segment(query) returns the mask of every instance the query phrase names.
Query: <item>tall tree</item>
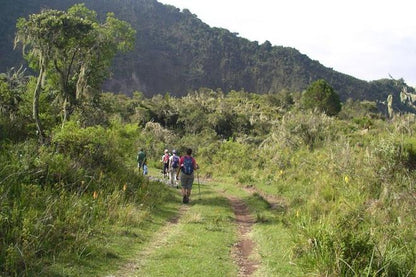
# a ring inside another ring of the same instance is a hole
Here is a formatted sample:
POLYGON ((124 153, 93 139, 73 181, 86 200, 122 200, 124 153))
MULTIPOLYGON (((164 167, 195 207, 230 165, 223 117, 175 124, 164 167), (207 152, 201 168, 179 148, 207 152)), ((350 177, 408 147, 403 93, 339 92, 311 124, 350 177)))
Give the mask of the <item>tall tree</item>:
POLYGON ((341 109, 341 104, 339 95, 335 91, 325 80, 321 79, 314 82, 308 87, 306 91, 302 96, 302 103, 305 108, 310 109, 316 109, 319 111, 331 116, 338 114, 341 109))
POLYGON ((46 79, 54 87, 59 89, 59 93, 62 103, 63 123, 67 120, 77 102, 81 97, 98 93, 100 86, 109 73, 109 67, 113 58, 118 51, 126 51, 132 49, 134 42, 135 32, 127 22, 116 19, 112 13, 107 14, 106 22, 100 24, 97 20, 96 13, 88 9, 82 4, 77 4, 65 11, 45 10, 38 14, 30 15, 28 19, 20 18, 17 23, 17 31, 15 39, 15 45, 21 43, 23 47, 23 52, 31 67, 38 71, 38 78, 33 97, 33 114, 41 141, 44 139, 44 132, 39 119, 39 98, 46 79))

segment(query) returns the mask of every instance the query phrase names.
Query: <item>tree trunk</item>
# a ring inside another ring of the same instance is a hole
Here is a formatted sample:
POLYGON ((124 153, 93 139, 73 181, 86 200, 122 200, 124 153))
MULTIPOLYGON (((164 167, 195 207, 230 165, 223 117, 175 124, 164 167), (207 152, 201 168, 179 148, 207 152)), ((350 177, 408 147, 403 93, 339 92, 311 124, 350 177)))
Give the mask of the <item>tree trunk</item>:
POLYGON ((54 62, 55 68, 57 72, 58 72, 60 76, 60 80, 61 92, 63 96, 63 100, 62 111, 63 115, 62 122, 62 128, 63 128, 65 124, 69 119, 70 113, 70 109, 72 105, 71 101, 70 100, 70 90, 68 85, 68 81, 70 69, 65 70, 59 67, 57 63, 57 60, 55 58, 54 62))
POLYGON ((85 65, 82 65, 79 72, 78 79, 76 85, 76 90, 75 99, 79 99, 85 92, 85 90, 87 86, 86 75, 85 70, 86 72, 86 68, 85 65))
POLYGON ((45 64, 44 60, 41 56, 40 59, 40 69, 38 78, 36 86, 34 93, 33 102, 33 116, 36 125, 40 143, 44 143, 45 139, 44 133, 41 124, 39 117, 39 100, 42 87, 42 81, 44 76, 45 68, 45 64))
POLYGON ((63 113, 62 128, 63 128, 66 122, 69 118, 69 108, 70 104, 68 100, 68 96, 65 94, 64 98, 63 109, 63 113))

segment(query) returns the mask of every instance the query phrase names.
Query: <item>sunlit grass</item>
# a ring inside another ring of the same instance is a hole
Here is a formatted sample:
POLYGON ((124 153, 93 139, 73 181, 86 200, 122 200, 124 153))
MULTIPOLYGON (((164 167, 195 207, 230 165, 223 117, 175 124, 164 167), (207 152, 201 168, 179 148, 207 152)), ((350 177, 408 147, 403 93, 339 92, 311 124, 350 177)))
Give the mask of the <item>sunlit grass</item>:
POLYGON ((202 187, 201 192, 201 201, 195 196, 189 205, 189 209, 184 213, 177 224, 171 225, 163 236, 163 240, 154 249, 150 249, 139 266, 131 275, 134 276, 236 276, 237 269, 230 255, 230 249, 236 239, 236 227, 233 222, 233 215, 227 199, 212 190, 212 188, 202 187))

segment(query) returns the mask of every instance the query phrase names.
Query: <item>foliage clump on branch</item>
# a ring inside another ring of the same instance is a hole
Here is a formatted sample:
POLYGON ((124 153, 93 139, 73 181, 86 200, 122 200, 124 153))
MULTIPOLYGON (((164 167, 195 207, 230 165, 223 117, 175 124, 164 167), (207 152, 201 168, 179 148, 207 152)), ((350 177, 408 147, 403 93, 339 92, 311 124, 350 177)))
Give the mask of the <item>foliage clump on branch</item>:
POLYGON ((303 94, 302 97, 303 106, 308 109, 315 109, 326 114, 330 116, 336 115, 340 112, 341 108, 341 103, 339 95, 333 89, 326 81, 321 79, 316 81, 311 84, 303 94))
POLYGON ((65 122, 76 106, 81 104, 83 98, 93 99, 97 94, 102 83, 108 76, 110 63, 117 52, 132 49, 135 31, 126 22, 116 19, 112 13, 108 14, 105 23, 100 24, 94 11, 88 10, 82 3, 67 9, 69 11, 45 10, 38 14, 33 14, 27 19, 22 18, 18 19, 15 44, 22 43, 25 56, 32 68, 38 71, 38 79, 34 90, 33 107, 33 114, 41 141, 45 135, 39 117, 39 99, 41 92, 47 88, 51 89, 62 106, 62 121, 65 122))

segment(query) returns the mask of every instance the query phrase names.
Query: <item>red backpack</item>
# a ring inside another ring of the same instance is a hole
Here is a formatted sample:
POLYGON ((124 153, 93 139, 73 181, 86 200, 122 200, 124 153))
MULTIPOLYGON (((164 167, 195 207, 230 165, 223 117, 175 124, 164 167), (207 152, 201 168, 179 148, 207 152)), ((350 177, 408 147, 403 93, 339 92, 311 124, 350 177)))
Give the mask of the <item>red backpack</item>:
POLYGON ((163 163, 168 163, 169 161, 169 154, 165 154, 163 158, 163 163))

